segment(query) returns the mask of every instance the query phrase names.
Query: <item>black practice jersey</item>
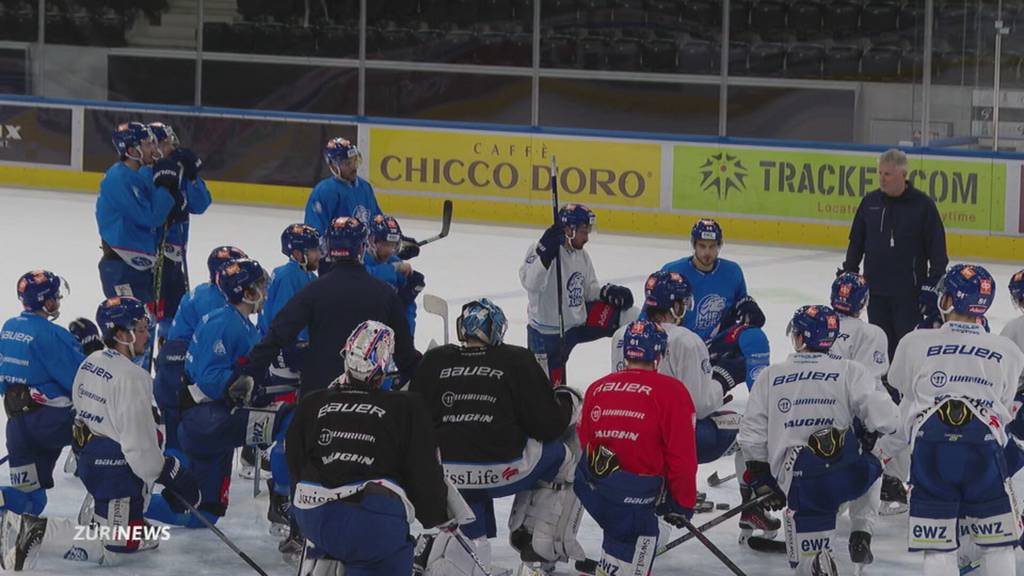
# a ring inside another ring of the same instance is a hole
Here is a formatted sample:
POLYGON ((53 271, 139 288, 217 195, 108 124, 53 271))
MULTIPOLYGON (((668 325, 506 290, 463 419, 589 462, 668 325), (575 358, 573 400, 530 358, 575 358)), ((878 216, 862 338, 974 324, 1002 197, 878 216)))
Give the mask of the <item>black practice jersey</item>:
POLYGON ((446 496, 447 490, 438 458, 434 431, 420 397, 410 393, 333 387, 309 394, 300 401, 286 437, 286 454, 292 483, 311 482, 330 488, 372 479, 388 478, 402 487, 415 508, 417 518, 425 527, 433 527, 447 520, 446 496))
POLYGON ((521 456, 528 437, 544 442, 556 439, 564 433, 570 421, 571 409, 556 400, 549 381, 532 353, 521 347, 504 344, 495 347, 473 348, 446 345, 432 349, 425 355, 410 385, 410 390, 422 394, 432 418, 443 460, 455 462, 499 462, 513 460, 521 456))

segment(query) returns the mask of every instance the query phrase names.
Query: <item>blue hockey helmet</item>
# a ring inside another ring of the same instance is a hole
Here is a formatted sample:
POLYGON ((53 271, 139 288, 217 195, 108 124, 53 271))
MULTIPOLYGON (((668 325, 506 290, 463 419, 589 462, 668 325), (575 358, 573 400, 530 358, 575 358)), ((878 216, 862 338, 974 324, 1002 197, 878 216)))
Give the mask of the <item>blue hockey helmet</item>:
POLYGON ((950 267, 947 271, 939 285, 938 303, 940 311, 944 314, 955 312, 973 317, 982 316, 986 313, 993 302, 996 290, 994 279, 986 269, 979 265, 963 264, 957 264, 950 267), (949 308, 942 308, 944 297, 951 296, 951 302, 949 308))
POLYGON ((116 341, 115 334, 119 330, 134 332, 137 323, 141 320, 146 320, 146 330, 152 325, 152 320, 144 303, 134 297, 113 297, 105 300, 99 305, 96 314, 96 322, 100 330, 104 341, 113 341, 128 344, 134 341, 126 342, 116 341))
POLYGON ((323 157, 331 172, 336 178, 341 178, 340 171, 340 167, 347 161, 355 162, 355 168, 358 168, 362 161, 362 157, 361 153, 354 143, 344 138, 338 137, 330 139, 326 144, 323 150, 323 157))
POLYGON ((179 145, 179 140, 172 127, 169 125, 162 122, 153 122, 147 125, 154 137, 157 143, 162 143, 166 141, 176 147, 179 145))
POLYGON ((1024 308, 1024 269, 1016 273, 1012 276, 1008 287, 1010 292, 1011 297, 1015 305, 1020 308, 1024 308))
MULTIPOLYGON (((17 284, 17 292, 19 300, 22 304, 24 309, 30 311, 38 311, 43 309, 46 301, 51 300, 61 301, 70 291, 70 286, 60 277, 47 270, 35 270, 22 275, 17 284)), ((52 317, 57 316, 51 312, 52 317)))
POLYGON ((866 306, 868 299, 868 286, 864 277, 854 272, 844 272, 833 281, 830 301, 833 309, 848 316, 855 316, 866 306))
POLYGON ((643 319, 630 322, 625 329, 623 344, 624 357, 626 361, 646 362, 659 363, 667 348, 667 333, 659 324, 643 319))
POLYGON ((787 328, 787 336, 799 335, 803 338, 805 346, 812 351, 827 352, 833 345, 839 334, 840 321, 838 316, 834 310, 828 306, 820 305, 808 305, 800 308, 795 312, 787 328))
POLYGON ((143 143, 149 141, 155 141, 155 137, 152 131, 144 124, 140 122, 126 122, 118 125, 112 132, 112 142, 121 159, 131 159, 139 162, 143 162, 143 154, 140 148, 143 143), (136 150, 137 155, 132 155, 132 150, 136 150))
POLYGON ((219 269, 225 262, 237 259, 248 258, 247 254, 239 248, 233 246, 225 245, 214 248, 210 253, 207 260, 210 282, 216 285, 216 276, 219 269))
POLYGON ((704 218, 697 221, 691 230, 691 243, 695 245, 698 240, 710 240, 715 242, 720 246, 723 244, 724 238, 723 230, 717 221, 708 218, 704 218))
POLYGON ((571 203, 561 207, 558 212, 558 220, 561 225, 571 227, 586 226, 593 227, 596 223, 596 214, 588 207, 584 205, 571 203))
POLYGON ((501 308, 486 298, 482 298, 470 302, 464 305, 456 325, 457 336, 460 341, 465 342, 472 338, 490 346, 496 346, 502 343, 507 327, 507 319, 501 308))
POLYGON ((390 327, 378 321, 368 320, 358 325, 347 339, 342 351, 348 383, 357 385, 361 384, 376 387, 382 384, 386 374, 394 369, 393 357, 394 351, 394 332, 390 327))
POLYGON ((320 243, 320 234, 315 228, 306 224, 297 223, 290 225, 282 232, 281 239, 281 250, 284 255, 291 257, 294 250, 298 250, 303 253, 312 249, 319 249, 320 243))
POLYGON ((676 272, 671 272, 662 270, 649 275, 644 288, 645 298, 644 307, 670 311, 675 315, 675 302, 683 302, 683 314, 677 317, 677 321, 684 315, 693 308, 693 299, 691 286, 685 276, 676 272))
POLYGON ((367 226, 356 218, 343 216, 334 219, 330 224, 323 238, 326 255, 330 260, 348 259, 362 261, 367 235, 367 226))
POLYGON ((402 236, 402 232, 399 224, 394 217, 378 214, 373 218, 369 224, 369 237, 375 242, 392 242, 397 243, 401 241, 402 236))
POLYGON ((229 303, 234 304, 245 303, 257 305, 262 301, 262 297, 258 300, 246 300, 245 295, 247 290, 254 289, 259 291, 261 287, 267 280, 267 273, 257 261, 247 258, 241 259, 231 260, 223 264, 217 273, 217 285, 229 303))

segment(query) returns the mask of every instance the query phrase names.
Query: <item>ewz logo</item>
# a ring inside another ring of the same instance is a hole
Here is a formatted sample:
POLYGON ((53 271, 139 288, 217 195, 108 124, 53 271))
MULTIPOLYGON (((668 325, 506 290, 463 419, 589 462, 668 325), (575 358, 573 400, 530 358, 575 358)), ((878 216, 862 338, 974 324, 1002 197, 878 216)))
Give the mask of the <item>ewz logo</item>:
POLYGON ((937 526, 915 525, 912 530, 912 534, 915 539, 938 540, 949 540, 946 526, 937 526))
POLYGON ((821 537, 823 538, 803 539, 801 542, 801 552, 817 552, 831 549, 830 537, 821 537))

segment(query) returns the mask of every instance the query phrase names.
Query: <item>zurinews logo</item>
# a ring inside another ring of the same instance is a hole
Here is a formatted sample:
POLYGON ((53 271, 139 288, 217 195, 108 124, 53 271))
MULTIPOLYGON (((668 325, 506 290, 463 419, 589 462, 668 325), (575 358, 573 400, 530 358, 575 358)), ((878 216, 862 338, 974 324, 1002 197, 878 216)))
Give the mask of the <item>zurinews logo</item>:
POLYGON ((0 125, 0 149, 10 148, 12 142, 18 141, 22 141, 21 131, 22 127, 17 125, 0 125))
POLYGON ((166 541, 170 539, 170 526, 146 525, 114 526, 93 524, 75 526, 74 541, 148 541, 161 540, 166 541))

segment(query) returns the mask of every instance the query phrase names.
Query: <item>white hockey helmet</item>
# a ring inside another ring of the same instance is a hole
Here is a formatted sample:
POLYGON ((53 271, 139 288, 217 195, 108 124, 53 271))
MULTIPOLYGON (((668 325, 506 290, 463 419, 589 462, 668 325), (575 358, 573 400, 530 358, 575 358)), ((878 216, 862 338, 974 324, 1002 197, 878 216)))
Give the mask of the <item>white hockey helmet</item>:
POLYGON ((349 380, 374 386, 380 385, 385 375, 393 368, 394 338, 394 332, 390 327, 378 321, 368 320, 360 324, 351 334, 341 352, 345 362, 345 370, 349 380))

